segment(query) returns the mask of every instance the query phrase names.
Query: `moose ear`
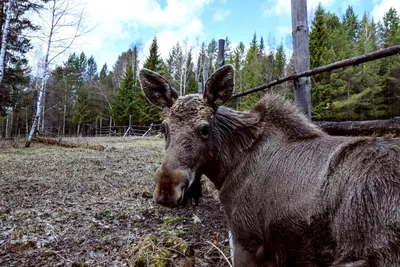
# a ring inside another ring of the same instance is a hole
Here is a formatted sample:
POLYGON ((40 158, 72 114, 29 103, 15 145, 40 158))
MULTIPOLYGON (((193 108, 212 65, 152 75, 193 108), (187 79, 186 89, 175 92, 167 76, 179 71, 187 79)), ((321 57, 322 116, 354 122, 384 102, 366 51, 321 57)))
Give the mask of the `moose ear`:
POLYGON ((176 90, 168 83, 168 81, 157 73, 147 69, 141 69, 139 73, 139 78, 142 89, 146 97, 152 104, 161 108, 166 108, 164 107, 170 108, 178 98, 178 94, 176 90))
POLYGON ((207 104, 214 107, 221 105, 228 101, 232 95, 234 90, 234 78, 235 80, 234 73, 235 73, 233 65, 225 65, 214 72, 207 81, 205 87, 204 95, 203 97, 207 104))

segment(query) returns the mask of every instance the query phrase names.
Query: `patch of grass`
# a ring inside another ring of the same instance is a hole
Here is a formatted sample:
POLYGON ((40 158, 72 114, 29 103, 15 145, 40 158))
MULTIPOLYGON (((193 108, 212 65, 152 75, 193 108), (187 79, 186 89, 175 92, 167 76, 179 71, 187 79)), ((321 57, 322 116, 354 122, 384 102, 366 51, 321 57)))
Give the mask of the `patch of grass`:
POLYGON ((167 215, 163 218, 164 222, 162 223, 166 226, 169 226, 170 225, 178 222, 182 220, 181 219, 179 216, 167 215))
POLYGON ((134 266, 142 267, 146 266, 153 267, 164 267, 169 266, 172 261, 176 266, 181 266, 187 261, 194 256, 194 250, 190 247, 186 241, 178 237, 174 236, 168 236, 161 238, 154 234, 149 234, 142 236, 140 241, 130 252, 130 254, 134 263, 134 266))

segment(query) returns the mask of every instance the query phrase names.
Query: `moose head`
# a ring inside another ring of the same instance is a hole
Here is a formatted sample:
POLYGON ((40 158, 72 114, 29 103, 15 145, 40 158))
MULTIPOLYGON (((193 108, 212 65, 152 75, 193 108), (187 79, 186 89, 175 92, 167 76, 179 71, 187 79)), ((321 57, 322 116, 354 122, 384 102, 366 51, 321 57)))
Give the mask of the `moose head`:
POLYGON ((141 86, 146 97, 152 104, 163 109, 161 130, 165 138, 165 154, 161 166, 156 173, 156 185, 154 193, 154 198, 157 203, 170 207, 175 207, 184 204, 195 186, 199 186, 201 176, 205 170, 207 161, 212 157, 213 130, 215 115, 219 106, 225 103, 232 95, 234 88, 234 68, 230 64, 220 68, 212 74, 206 83, 203 96, 192 94, 179 97, 177 92, 166 79, 154 72, 143 68, 139 74, 141 86))

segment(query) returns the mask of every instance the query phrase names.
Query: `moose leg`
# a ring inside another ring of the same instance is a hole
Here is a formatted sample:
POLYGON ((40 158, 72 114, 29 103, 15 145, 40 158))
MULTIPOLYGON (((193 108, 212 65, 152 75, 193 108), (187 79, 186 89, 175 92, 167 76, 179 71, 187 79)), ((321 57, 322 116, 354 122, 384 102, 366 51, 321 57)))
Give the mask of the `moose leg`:
POLYGON ((261 246, 259 248, 254 251, 250 251, 245 249, 240 243, 234 241, 234 267, 276 267, 277 265, 273 262, 264 262, 264 248, 265 247, 261 246))

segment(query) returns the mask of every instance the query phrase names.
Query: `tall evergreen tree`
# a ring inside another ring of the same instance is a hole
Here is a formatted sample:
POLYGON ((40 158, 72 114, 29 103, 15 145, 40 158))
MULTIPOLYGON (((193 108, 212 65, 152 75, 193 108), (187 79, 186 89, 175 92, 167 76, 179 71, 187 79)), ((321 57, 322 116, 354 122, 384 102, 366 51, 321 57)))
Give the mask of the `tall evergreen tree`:
POLYGON ((163 62, 161 58, 158 50, 159 50, 157 41, 157 37, 154 37, 149 51, 149 55, 145 62, 144 63, 143 67, 157 72, 160 73, 163 69, 163 62))
POLYGON ((217 41, 213 38, 208 45, 207 49, 207 53, 208 65, 207 63, 208 71, 208 75, 210 76, 215 70, 217 65, 217 61, 218 45, 217 41))
POLYGON ((110 111, 117 125, 123 126, 128 125, 129 121, 129 115, 133 115, 135 110, 134 105, 134 76, 133 71, 132 64, 128 64, 124 79, 122 80, 121 85, 111 103, 112 107, 110 111))
POLYGON ((350 43, 355 44, 357 41, 360 29, 360 25, 358 21, 357 17, 353 10, 352 6, 348 6, 348 7, 342 21, 342 23, 347 34, 347 37, 350 42, 350 43))
MULTIPOLYGON (((135 86, 135 104, 137 112, 136 113, 139 117, 140 124, 149 124, 153 122, 158 122, 160 119, 161 113, 159 109, 148 102, 145 97, 141 89, 135 86)), ((144 68, 152 70, 162 75, 163 69, 163 62, 159 54, 157 41, 157 37, 154 37, 151 45, 149 51, 149 55, 144 64, 144 68)))
MULTIPOLYGON (((28 65, 28 61, 26 57, 29 50, 32 48, 31 41, 28 37, 28 32, 32 32, 38 30, 38 28, 32 21, 28 14, 40 10, 42 7, 38 1, 28 0, 13 0, 12 12, 6 41, 4 75, 2 80, 0 83, 0 116, 5 113, 6 108, 11 107, 17 103, 14 101, 20 99, 19 95, 23 93, 23 89, 29 85, 29 81, 30 69, 28 65)), ((2 39, 3 28, 6 18, 6 5, 8 1, 1 1, 0 8, 0 40, 2 39)), ((0 51, 2 46, 1 41, 0 43, 0 51)))
MULTIPOLYGON (((259 48, 256 33, 254 33, 251 43, 250 42, 250 47, 247 53, 243 70, 244 74, 244 89, 248 89, 252 88, 261 84, 262 80, 261 62, 259 59, 259 48)), ((240 109, 248 109, 252 107, 261 97, 261 93, 256 93, 245 96, 241 99, 240 104, 240 109)))

